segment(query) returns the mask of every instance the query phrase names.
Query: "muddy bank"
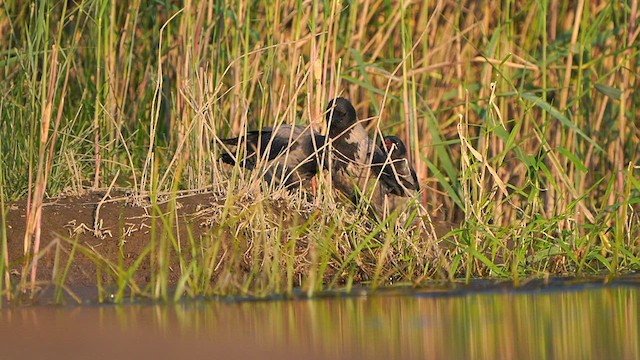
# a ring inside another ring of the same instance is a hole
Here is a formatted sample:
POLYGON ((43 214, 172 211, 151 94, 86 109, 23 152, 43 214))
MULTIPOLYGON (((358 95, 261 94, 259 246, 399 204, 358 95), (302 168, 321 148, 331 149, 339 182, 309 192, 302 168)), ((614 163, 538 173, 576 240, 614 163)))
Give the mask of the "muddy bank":
MULTIPOLYGON (((270 294, 287 292, 298 286, 333 287, 375 280, 380 285, 402 282, 416 284, 427 278, 444 278, 441 250, 431 233, 417 236, 409 227, 381 230, 379 226, 363 220, 362 215, 346 207, 320 208, 298 197, 265 197, 262 193, 234 195, 225 207, 226 194, 202 193, 177 196, 175 202, 166 197, 154 207, 147 199, 121 193, 108 196, 103 192, 94 192, 81 196, 70 196, 47 200, 43 206, 41 244, 37 275, 40 289, 51 292, 51 285, 63 285, 71 289, 94 288, 112 289, 123 285, 133 293, 153 297, 159 297, 158 283, 166 284, 182 293, 192 296, 203 294, 270 294), (153 291, 147 286, 152 283, 156 284, 153 291)), ((9 261, 12 285, 18 284, 24 275, 24 237, 26 222, 26 200, 11 204, 6 217, 9 261)), ((448 232, 445 224, 439 228, 439 235, 448 232)))
MULTIPOLYGON (((89 251, 75 251, 65 279, 65 284, 71 284, 75 287, 95 286, 98 280, 108 283, 112 277, 97 267, 95 258, 102 258, 125 269, 129 269, 147 248, 151 238, 151 231, 154 212, 150 203, 144 199, 135 204, 132 197, 121 193, 105 197, 105 192, 95 192, 80 196, 70 196, 46 200, 42 211, 41 257, 38 264, 37 278, 45 283, 54 280, 54 271, 63 271, 60 267, 64 267, 75 243, 83 246, 89 251), (58 269, 54 268, 57 255, 58 269)), ((205 193, 178 197, 175 210, 177 225, 171 226, 174 230, 173 236, 177 239, 187 239, 190 233, 193 238, 198 238, 209 230, 206 219, 208 215, 204 210, 221 201, 213 194, 205 193)), ((24 258, 24 236, 26 224, 26 201, 22 200, 11 204, 6 217, 9 260, 12 278, 17 281, 21 275, 24 258)), ((150 261, 147 259, 139 264, 132 278, 136 283, 148 283, 150 276, 150 261)), ((171 206, 166 201, 158 206, 158 210, 166 214, 171 206)), ((173 283, 179 275, 174 272, 169 272, 169 278, 173 283)), ((156 229, 164 228, 162 223, 158 220, 156 229)))

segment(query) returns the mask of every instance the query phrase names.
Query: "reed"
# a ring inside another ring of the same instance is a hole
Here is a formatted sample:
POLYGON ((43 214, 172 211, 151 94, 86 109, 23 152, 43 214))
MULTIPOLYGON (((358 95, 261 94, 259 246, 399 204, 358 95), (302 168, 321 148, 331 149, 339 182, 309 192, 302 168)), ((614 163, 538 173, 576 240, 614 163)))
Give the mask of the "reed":
MULTIPOLYGON (((517 1, 489 2, 370 1, 347 3, 340 1, 133 1, 126 4, 101 0, 51 3, 7 0, 0 9, 0 78, 5 85, 0 94, 0 193, 3 232, 7 201, 28 197, 29 205, 20 284, 9 282, 7 258, 0 261, 1 291, 8 295, 36 280, 42 202, 48 197, 116 186, 132 189, 137 198, 176 197, 177 191, 210 191, 227 195, 215 212, 210 239, 174 239, 176 209, 160 214, 155 206, 150 246, 137 263, 150 260, 154 269, 151 290, 130 282, 135 268, 126 269, 92 254, 101 269, 117 282, 117 300, 122 301, 126 290, 170 301, 167 270, 173 253, 178 262, 178 294, 289 293, 298 285, 309 292, 361 282, 375 286, 398 281, 415 285, 434 278, 508 277, 514 279, 561 274, 619 273, 638 270, 639 153, 638 36, 637 0, 618 2, 517 1), (307 124, 324 132, 323 110, 328 100, 339 95, 351 98, 373 133, 396 133, 407 143, 423 189, 422 202, 433 218, 452 225, 439 239, 402 230, 395 218, 381 224, 357 216, 320 181, 319 192, 310 204, 262 186, 260 172, 222 166, 217 160, 224 149, 219 139, 273 124, 307 124), (304 217, 270 213, 274 199, 284 199, 286 210, 306 208, 304 217), (238 239, 216 242, 233 228, 238 239)), ((89 255, 92 251, 76 244, 72 251, 89 255)), ((11 240, 2 235, 2 256, 11 240)))

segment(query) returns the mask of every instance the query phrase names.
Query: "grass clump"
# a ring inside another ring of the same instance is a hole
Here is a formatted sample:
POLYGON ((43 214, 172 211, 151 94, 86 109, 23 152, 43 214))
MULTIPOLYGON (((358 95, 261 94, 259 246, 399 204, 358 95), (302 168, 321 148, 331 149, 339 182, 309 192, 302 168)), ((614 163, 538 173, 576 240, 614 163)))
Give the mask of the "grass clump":
POLYGON ((0 193, 3 235, 6 231, 7 203, 20 198, 27 198, 25 238, 1 236, 0 289, 8 295, 35 283, 42 225, 42 208, 46 198, 114 186, 129 189, 134 199, 149 198, 155 224, 149 248, 131 268, 100 258, 80 243, 72 251, 90 253, 121 289, 168 299, 169 253, 176 254, 178 294, 283 293, 299 285, 310 292, 364 281, 373 287, 397 281, 417 285, 433 278, 501 277, 515 279, 563 274, 623 273, 638 270, 639 200, 638 124, 640 99, 637 95, 638 19, 637 2, 512 2, 482 4, 474 2, 313 2, 135 1, 125 5, 104 0, 85 0, 76 2, 6 1, 0 6, 0 78, 5 85, 0 94, 0 193), (323 112, 328 100, 339 95, 349 97, 373 130, 397 134, 406 141, 423 190, 422 199, 432 218, 449 224, 441 238, 405 230, 392 218, 378 225, 324 192, 309 201, 261 188, 260 174, 224 167, 217 161, 223 149, 219 139, 274 124, 309 124, 323 130, 323 112), (153 205, 159 194, 175 199, 183 192, 213 192, 224 197, 211 211, 210 237, 172 238, 177 223, 153 205), (18 284, 8 274, 17 265, 6 255, 11 241, 25 244, 18 284), (147 261, 154 266, 150 290, 132 282, 134 273, 147 261))

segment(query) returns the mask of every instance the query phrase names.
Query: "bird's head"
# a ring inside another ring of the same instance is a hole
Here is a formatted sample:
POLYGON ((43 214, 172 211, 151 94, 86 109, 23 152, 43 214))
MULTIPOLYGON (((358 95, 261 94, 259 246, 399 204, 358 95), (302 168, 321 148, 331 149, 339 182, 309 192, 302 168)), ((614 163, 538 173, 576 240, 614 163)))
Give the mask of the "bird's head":
POLYGON ((383 141, 384 148, 387 153, 391 153, 393 158, 399 158, 407 156, 407 151, 406 147, 400 138, 394 136, 388 135, 390 136, 384 136, 383 141))
POLYGON ((329 130, 329 136, 333 138, 340 135, 350 128, 357 122, 357 117, 355 109, 349 100, 341 97, 330 100, 326 109, 326 119, 329 130))

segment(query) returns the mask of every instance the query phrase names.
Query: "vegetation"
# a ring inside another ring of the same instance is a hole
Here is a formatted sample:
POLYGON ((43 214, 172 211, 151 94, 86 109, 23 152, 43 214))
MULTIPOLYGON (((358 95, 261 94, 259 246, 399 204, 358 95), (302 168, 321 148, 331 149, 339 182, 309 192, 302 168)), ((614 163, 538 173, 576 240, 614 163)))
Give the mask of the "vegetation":
POLYGON ((358 280, 372 287, 397 282, 418 286, 427 280, 481 277, 523 278, 563 274, 619 273, 639 270, 640 134, 640 98, 637 94, 640 25, 637 1, 503 1, 499 2, 393 1, 184 1, 26 1, 6 0, 0 6, 0 79, 0 200, 3 231, 9 202, 26 196, 30 203, 22 278, 19 284, 9 278, 8 241, 22 241, 1 234, 0 289, 8 295, 36 280, 32 255, 39 247, 42 202, 46 197, 117 186, 151 198, 154 205, 160 193, 174 199, 178 191, 213 192, 227 196, 212 214, 211 236, 191 239, 184 249, 169 235, 174 224, 169 217, 156 221, 148 250, 138 261, 151 261, 157 274, 146 289, 130 282, 130 270, 106 265, 121 290, 167 299, 167 248, 181 255, 177 296, 240 293, 262 294, 287 293, 296 285, 308 291, 347 286, 358 280), (401 136, 407 143, 424 191, 423 200, 433 217, 453 223, 453 229, 439 239, 407 229, 393 217, 380 224, 359 215, 324 188, 312 199, 261 187, 260 175, 219 164, 222 145, 218 139, 276 123, 309 124, 323 130, 323 111, 329 99, 339 95, 352 99, 361 118, 368 118, 372 128, 401 136), (232 232, 247 243, 224 250, 219 235, 232 232), (250 252, 250 266, 239 272, 242 257, 250 252), (285 204, 286 211, 269 211, 276 200, 285 204), (232 260, 217 264, 223 253, 232 260), (308 250, 300 261, 300 247, 308 250))

